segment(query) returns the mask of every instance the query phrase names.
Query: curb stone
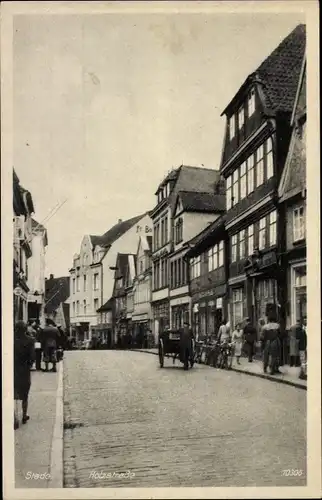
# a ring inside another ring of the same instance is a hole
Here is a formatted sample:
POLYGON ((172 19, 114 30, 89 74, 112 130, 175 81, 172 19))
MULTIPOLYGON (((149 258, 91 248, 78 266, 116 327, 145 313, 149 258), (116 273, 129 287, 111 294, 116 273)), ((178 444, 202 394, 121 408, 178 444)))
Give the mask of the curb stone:
MULTIPOLYGON (((236 368, 232 368, 229 370, 244 374, 268 380, 275 382, 284 384, 288 385, 305 390, 307 390, 307 386, 298 382, 290 380, 286 380, 282 378, 278 378, 279 376, 274 377, 273 375, 261 373, 255 373, 248 370, 243 370, 236 368)), ((134 351, 139 352, 146 353, 154 355, 158 355, 158 353, 156 352, 152 352, 148 350, 141 349, 137 349, 134 351)), ((166 357, 170 358, 172 356, 165 354, 165 358, 166 357)), ((207 366, 209 365, 205 365, 203 366, 207 366)))
POLYGON ((58 379, 58 383, 56 395, 56 413, 51 446, 50 459, 50 478, 48 482, 48 488, 63 488, 63 365, 64 361, 62 359, 59 364, 58 379))

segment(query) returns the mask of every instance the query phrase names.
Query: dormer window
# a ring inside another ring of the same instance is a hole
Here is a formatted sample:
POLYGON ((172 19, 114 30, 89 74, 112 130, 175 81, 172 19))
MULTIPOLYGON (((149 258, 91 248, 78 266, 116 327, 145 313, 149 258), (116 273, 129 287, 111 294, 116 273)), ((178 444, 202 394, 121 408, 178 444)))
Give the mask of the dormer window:
POLYGON ((252 116, 255 111, 255 90, 256 89, 252 88, 249 93, 248 98, 248 117, 252 116))
POLYGON ((240 131, 243 127, 245 123, 245 111, 244 106, 242 106, 239 108, 238 115, 238 128, 240 131))
POLYGON ((229 137, 231 141, 235 136, 236 131, 235 128, 235 115, 232 115, 229 120, 229 137))

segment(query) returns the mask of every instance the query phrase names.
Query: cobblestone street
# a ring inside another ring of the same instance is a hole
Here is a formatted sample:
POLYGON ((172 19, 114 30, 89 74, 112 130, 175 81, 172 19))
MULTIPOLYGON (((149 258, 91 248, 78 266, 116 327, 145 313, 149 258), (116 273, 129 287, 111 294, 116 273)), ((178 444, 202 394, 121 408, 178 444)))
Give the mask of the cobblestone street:
POLYGON ((198 365, 188 372, 183 371, 181 363, 166 359, 164 369, 159 369, 158 358, 145 353, 126 351, 78 351, 66 353, 64 364, 64 487, 71 487, 249 486, 304 486, 306 482, 306 391, 239 373, 222 371, 198 365), (123 478, 118 474, 131 472, 123 478))

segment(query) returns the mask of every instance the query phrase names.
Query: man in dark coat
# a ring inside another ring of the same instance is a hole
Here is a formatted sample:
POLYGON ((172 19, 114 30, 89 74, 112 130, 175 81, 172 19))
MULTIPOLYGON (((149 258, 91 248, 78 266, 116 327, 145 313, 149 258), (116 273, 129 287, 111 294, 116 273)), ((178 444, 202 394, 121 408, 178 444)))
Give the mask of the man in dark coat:
POLYGON ((52 363, 52 371, 56 373, 57 353, 57 348, 59 344, 60 340, 60 336, 58 328, 55 325, 50 319, 46 319, 46 325, 42 333, 42 341, 44 357, 45 367, 45 371, 48 371, 48 367, 49 363, 52 363))
POLYGON ((193 346, 193 343, 194 337, 192 329, 189 327, 189 323, 185 322, 183 327, 181 331, 180 332, 180 361, 184 361, 186 349, 190 350, 189 351, 190 356, 191 355, 193 346))
POLYGON ((247 318, 243 333, 244 333, 244 337, 246 345, 246 347, 248 355, 248 362, 252 362, 255 351, 255 345, 257 338, 257 333, 256 329, 252 324, 250 320, 250 318, 247 318))
POLYGON ((270 366, 270 371, 272 375, 282 373, 279 371, 280 357, 280 326, 277 322, 276 317, 273 313, 268 313, 268 323, 263 326, 262 330, 261 339, 263 344, 264 360, 263 358, 264 364, 264 373, 266 373, 268 365, 270 366))
POLYGON ((301 327, 298 329, 296 339, 297 337, 300 356, 301 366, 299 378, 302 379, 306 380, 307 378, 307 344, 306 323, 306 318, 305 318, 301 327))

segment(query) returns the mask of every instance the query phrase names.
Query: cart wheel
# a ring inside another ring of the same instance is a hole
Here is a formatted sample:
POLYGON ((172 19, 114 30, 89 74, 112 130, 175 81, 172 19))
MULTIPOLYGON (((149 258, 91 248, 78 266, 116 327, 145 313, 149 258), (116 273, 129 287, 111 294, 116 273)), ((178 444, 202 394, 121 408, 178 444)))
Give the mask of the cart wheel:
POLYGON ((159 344, 159 357, 160 367, 163 368, 164 364, 164 348, 162 339, 160 339, 159 344))

